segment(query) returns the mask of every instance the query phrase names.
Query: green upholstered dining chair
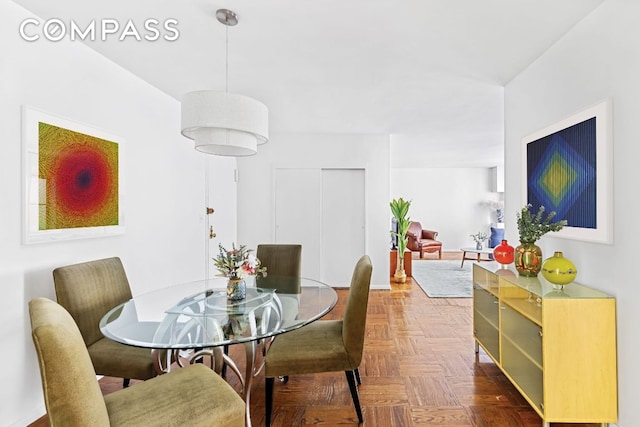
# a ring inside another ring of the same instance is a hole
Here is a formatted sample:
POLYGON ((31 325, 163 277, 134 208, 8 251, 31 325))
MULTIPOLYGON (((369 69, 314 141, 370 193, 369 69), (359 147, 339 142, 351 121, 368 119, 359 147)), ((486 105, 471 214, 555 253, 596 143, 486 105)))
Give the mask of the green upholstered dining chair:
POLYGON ((53 272, 57 302, 69 312, 79 328, 97 374, 123 378, 123 386, 127 388, 130 378, 146 380, 158 375, 150 350, 121 344, 104 337, 99 329, 99 323, 103 315, 114 307, 129 300, 132 296, 128 280, 121 259, 114 257, 55 268, 53 272))
POLYGON ((345 372, 353 401, 359 421, 364 422, 356 384, 361 384, 358 368, 361 362, 363 353, 367 309, 372 269, 371 259, 365 254, 357 263, 354 270, 344 314, 342 320, 320 320, 288 333, 278 335, 271 345, 265 359, 265 390, 266 426, 270 427, 273 402, 274 378, 296 375, 341 371, 345 372))
MULTIPOLYGON (((256 277, 256 285, 261 288, 273 289, 278 293, 288 295, 281 295, 281 304, 286 305, 299 305, 297 297, 301 292, 301 275, 302 245, 298 244, 259 244, 256 251, 256 255, 263 266, 267 267, 267 275, 264 277, 260 276, 256 277)), ((287 310, 294 316, 298 309, 287 310)), ((290 319, 281 319, 285 322, 290 319)))
POLYGON ((260 276, 256 277, 256 286, 263 288, 271 288, 282 293, 295 294, 300 294, 301 261, 302 255, 302 246, 298 244, 259 244, 256 249, 256 256, 261 261, 261 265, 267 268, 267 276, 264 277, 260 276))
POLYGON ((146 381, 134 387, 119 390, 103 396, 90 358, 82 336, 74 320, 62 306, 47 298, 35 298, 29 302, 32 336, 38 358, 44 396, 49 422, 52 427, 151 426, 176 426, 180 425, 199 426, 240 427, 245 425, 245 404, 232 387, 210 369, 201 364, 190 365, 146 381))
POLYGON ((301 273, 301 268, 302 246, 299 244, 259 244, 256 249, 256 257, 260 260, 262 265, 267 267, 267 277, 270 275, 284 277, 300 277, 301 273))
MULTIPOLYGON (((256 248, 256 256, 260 261, 262 266, 267 268, 267 277, 256 276, 256 286, 262 288, 276 289, 276 291, 292 294, 300 293, 301 260, 302 254, 302 246, 299 244, 259 244, 256 248)), ((226 363, 222 368, 221 375, 226 377, 226 363)), ((229 345, 222 347, 225 354, 229 354, 229 345)))

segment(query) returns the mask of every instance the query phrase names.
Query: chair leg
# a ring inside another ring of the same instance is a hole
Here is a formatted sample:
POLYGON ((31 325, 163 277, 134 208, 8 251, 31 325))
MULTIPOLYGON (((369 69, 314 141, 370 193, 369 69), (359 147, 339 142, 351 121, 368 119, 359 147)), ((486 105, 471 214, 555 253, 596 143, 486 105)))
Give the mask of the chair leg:
POLYGON ((361 381, 360 373, 359 372, 359 368, 356 368, 354 371, 356 381, 358 386, 362 384, 361 381))
POLYGON ((363 417, 358 394, 355 377, 355 371, 345 371, 351 394, 356 411, 358 418, 359 422, 363 424, 363 417))
POLYGON ((272 376, 271 378, 267 377, 265 380, 265 426, 270 427, 271 423, 273 400, 274 383, 274 379, 272 376))
MULTIPOLYGON (((223 362, 220 374, 221 377, 226 379, 226 373, 227 367, 226 363, 223 362)), ((229 345, 224 345, 223 347, 223 351, 225 355, 228 355, 229 353, 229 345)))
POLYGON ((125 388, 129 387, 130 381, 130 379, 128 378, 124 378, 123 381, 123 388, 125 388))

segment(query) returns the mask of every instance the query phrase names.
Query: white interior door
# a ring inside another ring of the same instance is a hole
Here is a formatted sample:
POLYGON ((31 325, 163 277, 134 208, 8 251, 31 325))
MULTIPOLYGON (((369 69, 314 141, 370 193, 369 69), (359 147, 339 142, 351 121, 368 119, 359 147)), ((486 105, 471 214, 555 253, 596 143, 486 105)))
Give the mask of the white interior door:
POLYGON ((322 214, 321 253, 321 281, 336 286, 349 286, 354 266, 358 260, 365 252, 365 174, 363 169, 322 169, 322 214))
POLYGON ((213 277, 219 273, 214 266, 213 260, 219 253, 218 245, 221 243, 225 248, 230 248, 233 243, 237 243, 237 194, 236 189, 237 185, 236 174, 237 163, 235 158, 218 156, 206 156, 206 165, 207 169, 205 175, 207 182, 205 190, 205 206, 203 206, 203 212, 206 216, 204 235, 205 242, 206 270, 206 277, 213 277), (206 214, 205 207, 213 209, 213 213, 206 214))

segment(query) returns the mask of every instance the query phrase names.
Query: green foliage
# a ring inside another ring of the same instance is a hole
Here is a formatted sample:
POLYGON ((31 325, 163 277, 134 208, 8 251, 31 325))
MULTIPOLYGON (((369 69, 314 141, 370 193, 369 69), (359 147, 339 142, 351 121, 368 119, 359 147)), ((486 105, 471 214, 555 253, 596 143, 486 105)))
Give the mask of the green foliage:
POLYGON ((406 234, 410 225, 410 218, 407 216, 411 201, 406 201, 401 198, 391 200, 390 205, 391 211, 398 224, 398 233, 391 232, 398 237, 398 253, 403 254, 407 246, 408 241, 406 234))
POLYGON ((555 232, 561 230, 567 223, 566 219, 555 222, 551 222, 557 213, 553 210, 543 219, 545 210, 544 206, 540 206, 536 216, 532 215, 530 209, 532 205, 528 203, 517 215, 517 225, 521 244, 522 243, 534 243, 538 240, 545 234, 549 232, 555 232))

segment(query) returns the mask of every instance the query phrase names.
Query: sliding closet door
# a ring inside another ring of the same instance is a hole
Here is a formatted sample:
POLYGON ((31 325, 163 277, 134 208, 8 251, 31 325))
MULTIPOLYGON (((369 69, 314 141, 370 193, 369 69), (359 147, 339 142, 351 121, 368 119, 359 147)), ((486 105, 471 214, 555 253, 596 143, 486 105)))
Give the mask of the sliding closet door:
POLYGON ((335 286, 349 286, 354 267, 359 258, 365 253, 365 175, 363 169, 322 169, 322 217, 321 280, 335 286))
POLYGON ((334 286, 348 286, 356 261, 365 253, 364 194, 365 179, 364 169, 314 169, 275 169, 275 243, 299 243, 303 245, 302 258, 302 276, 321 280, 334 286))
POLYGON ((310 278, 319 279, 321 275, 320 270, 320 249, 319 240, 321 225, 321 194, 319 190, 321 186, 321 169, 276 169, 274 186, 275 190, 275 242, 283 244, 302 244, 302 276, 310 278))

